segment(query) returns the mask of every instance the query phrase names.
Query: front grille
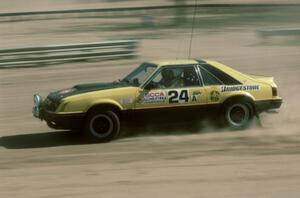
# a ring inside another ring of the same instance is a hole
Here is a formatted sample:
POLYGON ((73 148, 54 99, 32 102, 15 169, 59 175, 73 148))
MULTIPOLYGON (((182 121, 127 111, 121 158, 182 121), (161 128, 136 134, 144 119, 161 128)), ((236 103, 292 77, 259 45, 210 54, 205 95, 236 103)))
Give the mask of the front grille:
POLYGON ((43 107, 45 110, 50 111, 56 111, 57 108, 59 104, 55 102, 50 99, 48 98, 50 97, 47 97, 44 102, 43 107))

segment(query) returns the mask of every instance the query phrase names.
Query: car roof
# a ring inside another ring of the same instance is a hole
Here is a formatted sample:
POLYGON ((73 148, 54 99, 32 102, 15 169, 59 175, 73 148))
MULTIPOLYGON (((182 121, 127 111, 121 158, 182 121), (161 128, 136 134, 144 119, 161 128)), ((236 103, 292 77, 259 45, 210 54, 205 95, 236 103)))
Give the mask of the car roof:
POLYGON ((214 67, 219 69, 224 72, 240 81, 243 79, 244 74, 230 67, 216 61, 207 59, 172 59, 168 60, 160 60, 148 62, 148 63, 158 65, 156 66, 161 67, 166 66, 166 67, 170 66, 179 65, 198 64, 200 65, 205 64, 209 64, 214 67))
POLYGON ((167 60, 163 60, 151 61, 148 62, 156 65, 159 67, 164 66, 184 65, 187 64, 198 64, 199 62, 198 60, 192 59, 171 59, 167 60))

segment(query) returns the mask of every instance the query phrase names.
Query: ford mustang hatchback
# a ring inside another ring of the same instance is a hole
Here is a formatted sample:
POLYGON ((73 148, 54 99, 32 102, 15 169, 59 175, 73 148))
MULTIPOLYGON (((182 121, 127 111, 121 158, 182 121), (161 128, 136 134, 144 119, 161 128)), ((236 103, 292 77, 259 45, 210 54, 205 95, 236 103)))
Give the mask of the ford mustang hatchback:
POLYGON ((277 87, 272 77, 249 75, 242 73, 215 61, 207 60, 188 60, 172 60, 148 62, 141 65, 123 79, 110 83, 98 83, 77 85, 71 88, 50 93, 44 100, 39 95, 35 94, 34 99, 33 115, 41 120, 45 120, 49 127, 56 129, 81 129, 90 140, 98 142, 107 142, 117 137, 120 133, 120 126, 123 120, 129 119, 137 123, 142 116, 148 119, 154 118, 159 119, 170 118, 171 124, 174 118, 186 119, 188 122, 190 117, 205 117, 207 113, 203 113, 202 109, 209 111, 216 110, 221 115, 217 119, 222 119, 231 127, 235 129, 241 129, 247 127, 252 117, 266 110, 278 108, 281 106, 282 100, 277 94, 277 87))

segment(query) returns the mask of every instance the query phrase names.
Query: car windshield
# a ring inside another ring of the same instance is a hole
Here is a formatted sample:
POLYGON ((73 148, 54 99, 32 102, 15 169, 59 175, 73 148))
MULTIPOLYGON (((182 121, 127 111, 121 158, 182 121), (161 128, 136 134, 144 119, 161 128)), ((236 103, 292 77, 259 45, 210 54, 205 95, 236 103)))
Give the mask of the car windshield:
POLYGON ((155 64, 145 63, 144 63, 139 66, 139 67, 134 70, 123 79, 120 81, 124 82, 129 83, 129 84, 134 86, 138 86, 144 82, 153 72, 157 67, 155 64))

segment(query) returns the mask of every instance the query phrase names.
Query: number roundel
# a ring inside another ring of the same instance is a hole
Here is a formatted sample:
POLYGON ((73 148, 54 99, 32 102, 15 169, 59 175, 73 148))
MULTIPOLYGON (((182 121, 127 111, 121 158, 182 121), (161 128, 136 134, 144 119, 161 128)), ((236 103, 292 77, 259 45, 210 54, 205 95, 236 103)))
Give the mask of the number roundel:
POLYGON ((189 101, 188 92, 188 90, 170 90, 168 93, 169 99, 169 103, 185 103, 189 101))

